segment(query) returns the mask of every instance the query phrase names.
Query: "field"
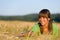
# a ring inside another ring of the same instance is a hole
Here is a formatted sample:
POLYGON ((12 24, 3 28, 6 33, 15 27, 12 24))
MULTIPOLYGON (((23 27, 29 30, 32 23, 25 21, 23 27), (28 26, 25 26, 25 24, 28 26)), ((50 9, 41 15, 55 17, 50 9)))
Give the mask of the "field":
MULTIPOLYGON (((40 37, 36 36, 32 37, 28 39, 28 37, 18 37, 15 35, 22 33, 22 32, 26 32, 31 29, 36 22, 32 22, 20 21, 4 21, 0 20, 0 40, 45 40, 44 38, 40 38, 41 36, 40 37)), ((59 35, 58 40, 60 40, 59 37, 60 39, 60 23, 55 23, 59 29, 59 35)), ((44 37, 46 38, 48 36, 44 37)), ((50 38, 49 40, 51 40, 50 38)))

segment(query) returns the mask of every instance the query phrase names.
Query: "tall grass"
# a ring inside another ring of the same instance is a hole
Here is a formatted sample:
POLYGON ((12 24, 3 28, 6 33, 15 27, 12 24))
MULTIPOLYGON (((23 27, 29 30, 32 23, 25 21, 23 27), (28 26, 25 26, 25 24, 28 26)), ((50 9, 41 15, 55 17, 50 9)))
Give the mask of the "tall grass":
MULTIPOLYGON (((53 40, 52 36, 53 37, 52 35, 47 35, 49 36, 45 35, 46 36, 42 35, 39 36, 35 34, 32 34, 32 35, 30 38, 29 35, 30 34, 26 35, 26 37, 17 37, 16 34, 20 34, 22 32, 28 32, 30 29, 31 31, 31 29, 35 23, 36 22, 30 22, 18 21, 0 21, 0 40, 53 40)), ((59 25, 59 26, 60 26, 59 24, 56 23, 58 25, 59 25)), ((59 36, 60 36, 60 35, 59 34, 59 36)), ((59 40, 59 39, 58 38, 58 40, 59 40)), ((60 27, 59 28, 58 26, 59 29, 60 27)))

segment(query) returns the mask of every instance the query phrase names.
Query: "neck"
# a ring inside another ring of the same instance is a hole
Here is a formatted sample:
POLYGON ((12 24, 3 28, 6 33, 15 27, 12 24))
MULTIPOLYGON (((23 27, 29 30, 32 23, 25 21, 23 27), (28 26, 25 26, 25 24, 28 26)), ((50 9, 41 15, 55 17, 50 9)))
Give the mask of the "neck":
POLYGON ((43 31, 44 34, 48 34, 48 24, 42 26, 43 30, 43 31))

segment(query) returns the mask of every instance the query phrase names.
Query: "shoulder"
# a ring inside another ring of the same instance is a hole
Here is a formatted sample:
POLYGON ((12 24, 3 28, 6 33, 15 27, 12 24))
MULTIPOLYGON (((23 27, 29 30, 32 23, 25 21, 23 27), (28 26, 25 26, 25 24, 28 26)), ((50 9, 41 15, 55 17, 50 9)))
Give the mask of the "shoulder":
POLYGON ((58 34, 58 28, 56 24, 53 24, 53 34, 57 36, 58 34))
POLYGON ((57 25, 53 23, 53 25, 52 23, 53 29, 58 29, 57 25))
POLYGON ((37 23, 36 22, 32 28, 38 28, 39 27, 38 22, 37 23))
POLYGON ((38 31, 39 29, 39 27, 38 22, 32 27, 32 31, 38 31))

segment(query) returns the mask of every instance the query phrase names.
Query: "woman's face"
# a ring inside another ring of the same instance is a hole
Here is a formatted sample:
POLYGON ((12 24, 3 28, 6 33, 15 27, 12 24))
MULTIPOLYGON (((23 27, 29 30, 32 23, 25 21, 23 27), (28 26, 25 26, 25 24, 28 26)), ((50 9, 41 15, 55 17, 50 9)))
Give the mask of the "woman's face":
POLYGON ((43 26, 47 24, 48 24, 48 23, 50 19, 51 18, 41 17, 40 16, 39 21, 41 24, 43 26))

